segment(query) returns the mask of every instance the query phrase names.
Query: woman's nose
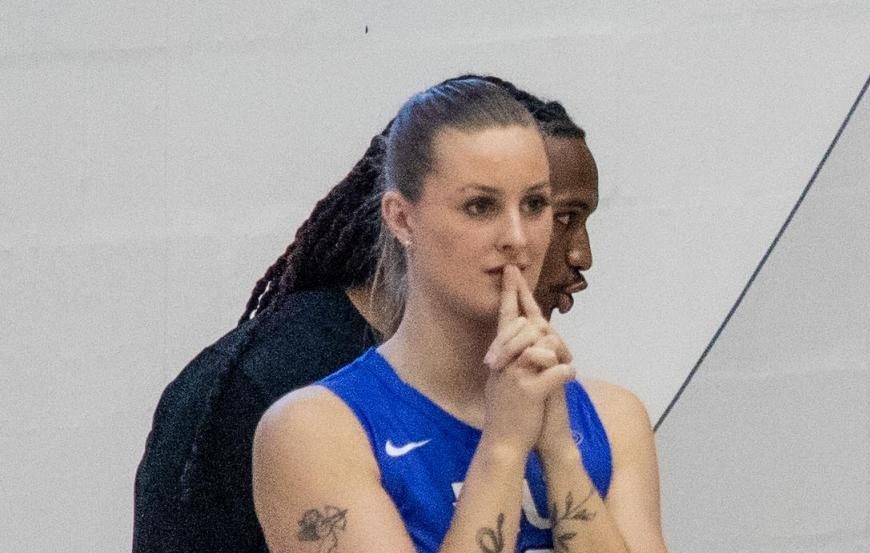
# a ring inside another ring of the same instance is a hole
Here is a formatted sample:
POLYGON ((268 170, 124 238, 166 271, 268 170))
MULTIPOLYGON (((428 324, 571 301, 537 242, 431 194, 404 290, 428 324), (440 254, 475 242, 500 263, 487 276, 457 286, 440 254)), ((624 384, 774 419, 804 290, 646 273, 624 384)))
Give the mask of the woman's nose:
POLYGON ((527 233, 526 224, 519 210, 510 210, 505 215, 502 224, 502 228, 499 237, 499 245, 500 249, 523 249, 527 244, 527 233))

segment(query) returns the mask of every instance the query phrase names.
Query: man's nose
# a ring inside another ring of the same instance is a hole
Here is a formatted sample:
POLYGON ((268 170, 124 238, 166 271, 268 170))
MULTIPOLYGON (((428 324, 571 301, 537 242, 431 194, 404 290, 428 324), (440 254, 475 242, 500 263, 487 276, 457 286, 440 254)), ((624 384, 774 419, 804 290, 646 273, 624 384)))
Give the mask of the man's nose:
POLYGON ((571 267, 584 271, 590 269, 593 261, 588 232, 584 225, 575 235, 571 237, 568 253, 568 262, 571 267))

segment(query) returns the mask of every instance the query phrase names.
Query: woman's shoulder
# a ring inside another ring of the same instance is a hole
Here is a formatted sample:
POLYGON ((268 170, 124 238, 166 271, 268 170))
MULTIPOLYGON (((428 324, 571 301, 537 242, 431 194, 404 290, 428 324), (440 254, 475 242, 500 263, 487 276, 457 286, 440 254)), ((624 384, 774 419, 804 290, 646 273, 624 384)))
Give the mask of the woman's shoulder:
POLYGON ((343 459, 351 463, 355 469, 373 470, 377 475, 378 469, 365 432, 352 410, 334 393, 321 385, 311 385, 288 393, 269 407, 260 420, 255 435, 255 449, 280 452, 280 456, 288 462, 308 465, 312 462, 321 463, 328 459, 332 462, 343 459))
POLYGON ((630 416, 646 415, 647 411, 642 401, 636 394, 627 388, 601 379, 589 377, 581 377, 579 381, 589 396, 598 411, 617 414, 621 413, 630 416))
POLYGON ((341 401, 321 385, 313 384, 288 392, 273 403, 262 416, 261 423, 274 424, 285 424, 297 419, 326 416, 333 415, 335 411, 339 411, 337 402, 341 401))
POLYGON ((260 420, 258 428, 277 429, 283 432, 294 431, 304 434, 308 429, 315 428, 319 431, 328 432, 344 431, 346 426, 352 428, 358 423, 354 414, 340 398, 324 386, 317 384, 312 384, 287 393, 272 404, 265 412, 260 420))
POLYGON ((580 381, 593 404, 605 428, 614 450, 630 448, 639 441, 648 441, 653 433, 649 414, 642 400, 634 393, 628 389, 619 385, 596 378, 582 377, 580 381))

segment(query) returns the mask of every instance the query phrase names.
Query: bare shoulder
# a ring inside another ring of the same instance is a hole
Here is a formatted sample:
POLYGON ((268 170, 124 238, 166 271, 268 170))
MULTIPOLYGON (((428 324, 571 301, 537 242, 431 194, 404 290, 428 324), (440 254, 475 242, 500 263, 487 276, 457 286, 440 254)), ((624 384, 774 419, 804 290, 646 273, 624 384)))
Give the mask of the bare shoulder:
POLYGON ((580 380, 601 417, 632 419, 643 419, 648 425, 649 419, 647 409, 641 400, 631 391, 621 386, 599 379, 585 377, 580 380))
POLYGON ((662 535, 658 465, 653 431, 647 410, 642 401, 632 392, 620 386, 596 379, 582 378, 582 383, 594 405, 605 428, 611 446, 613 461, 613 473, 610 487, 605 500, 609 513, 619 527, 628 550, 667 553, 667 548, 662 535))
POLYGON ((610 439, 614 448, 630 447, 636 444, 637 440, 648 441, 652 435, 652 427, 648 412, 642 401, 631 391, 618 385, 598 379, 582 377, 581 383, 592 401, 610 439))
POLYGON ((306 420, 319 419, 323 417, 341 417, 342 411, 347 409, 339 398, 322 386, 312 385, 290 392, 282 397, 269 407, 262 417, 259 426, 265 427, 294 425, 306 420))
POLYGON ((378 469, 365 432, 355 415, 345 403, 328 389, 315 385, 296 390, 282 397, 265 412, 258 425, 255 435, 255 458, 258 453, 280 457, 282 464, 307 464, 311 462, 322 462, 328 458, 330 463, 342 464, 347 463, 353 471, 374 471, 372 475, 377 476, 378 469))
POLYGON ((366 433, 353 411, 327 388, 313 386, 290 393, 270 407, 261 419, 255 434, 253 453, 253 496, 257 517, 271 551, 349 551, 369 552, 382 551, 412 552, 413 544, 390 497, 381 484, 378 466, 366 433), (349 544, 340 549, 339 543, 349 544))

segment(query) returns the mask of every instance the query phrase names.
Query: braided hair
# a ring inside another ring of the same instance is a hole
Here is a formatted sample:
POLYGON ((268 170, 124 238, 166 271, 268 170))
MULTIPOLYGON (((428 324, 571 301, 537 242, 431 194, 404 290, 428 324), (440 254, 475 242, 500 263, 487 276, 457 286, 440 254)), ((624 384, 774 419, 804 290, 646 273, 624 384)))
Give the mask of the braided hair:
POLYGON ((215 419, 212 415, 215 405, 223 393, 228 378, 254 342, 259 329, 271 312, 279 312, 284 302, 296 291, 325 287, 347 288, 367 283, 373 273, 377 259, 375 247, 379 232, 379 188, 377 183, 385 148, 385 139, 390 127, 389 123, 382 132, 373 137, 364 155, 345 178, 317 203, 311 214, 297 231, 294 240, 256 283, 239 323, 238 331, 242 333, 232 354, 221 357, 221 365, 216 368, 211 389, 197 423, 192 444, 180 477, 181 502, 189 506, 193 498, 195 486, 215 419))
POLYGON ((239 324, 268 309, 275 300, 285 297, 296 291, 328 287, 346 288, 366 284, 373 273, 377 258, 374 247, 379 231, 379 188, 377 184, 385 150, 385 139, 390 127, 389 123, 384 130, 373 138, 363 157, 358 161, 349 174, 318 202, 308 219, 297 230, 294 240, 255 285, 239 324))
MULTIPOLYGON (((294 239, 255 285, 239 322, 242 335, 233 355, 222 357, 221 366, 216 369, 213 385, 197 424, 192 445, 180 478, 181 500, 186 504, 191 501, 214 420, 211 414, 218 399, 222 394, 229 375, 251 347, 263 322, 272 312, 279 312, 285 301, 295 292, 314 288, 367 286, 371 285, 375 274, 379 255, 381 176, 386 148, 386 140, 392 125, 392 120, 383 131, 373 137, 364 155, 346 176, 317 203, 307 220, 297 230, 294 239)), ((444 82, 472 79, 484 80, 503 88, 529 111, 544 136, 585 139, 585 132, 573 122, 562 105, 557 102, 547 102, 497 77, 466 74, 444 82)))

